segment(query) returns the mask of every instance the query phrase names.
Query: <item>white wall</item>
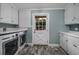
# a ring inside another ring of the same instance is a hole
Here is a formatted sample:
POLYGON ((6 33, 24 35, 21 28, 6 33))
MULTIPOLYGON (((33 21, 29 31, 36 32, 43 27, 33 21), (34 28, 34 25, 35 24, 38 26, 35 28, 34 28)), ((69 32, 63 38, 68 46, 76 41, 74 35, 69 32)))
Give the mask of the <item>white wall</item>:
POLYGON ((19 12, 19 27, 31 27, 31 10, 27 9, 20 9, 19 12))

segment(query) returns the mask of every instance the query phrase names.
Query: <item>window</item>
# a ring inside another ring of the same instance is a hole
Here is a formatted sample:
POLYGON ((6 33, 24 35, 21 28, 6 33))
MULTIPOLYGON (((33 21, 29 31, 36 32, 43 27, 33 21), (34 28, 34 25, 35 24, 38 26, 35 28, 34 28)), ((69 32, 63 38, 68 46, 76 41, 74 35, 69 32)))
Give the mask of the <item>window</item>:
POLYGON ((35 16, 36 24, 36 30, 45 30, 46 28, 46 16, 35 16))

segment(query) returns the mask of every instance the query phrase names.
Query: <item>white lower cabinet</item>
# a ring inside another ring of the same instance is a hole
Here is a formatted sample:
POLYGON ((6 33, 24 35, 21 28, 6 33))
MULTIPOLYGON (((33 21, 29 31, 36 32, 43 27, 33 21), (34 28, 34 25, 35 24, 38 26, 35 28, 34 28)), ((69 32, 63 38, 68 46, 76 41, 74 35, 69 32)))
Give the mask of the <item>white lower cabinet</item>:
POLYGON ((75 36, 68 35, 61 33, 60 36, 60 45, 68 54, 73 55, 79 55, 79 38, 77 37, 73 37, 75 36))
POLYGON ((68 46, 69 54, 76 55, 78 54, 79 56, 79 38, 70 36, 68 38, 68 46))
POLYGON ((63 40, 63 33, 60 33, 60 45, 63 49, 63 43, 64 45, 63 40))
MULTIPOLYGON (((72 53, 72 46, 73 48, 72 41, 70 40, 68 40, 68 52, 67 53, 71 55, 72 53)), ((68 37, 68 39, 69 39, 69 38, 68 37)))
POLYGON ((67 36, 65 35, 63 35, 63 49, 67 52, 68 51, 67 46, 67 36))
POLYGON ((69 46, 67 46, 68 44, 68 39, 66 34, 65 36, 62 32, 60 35, 60 45, 67 53, 68 49, 67 47, 69 46))

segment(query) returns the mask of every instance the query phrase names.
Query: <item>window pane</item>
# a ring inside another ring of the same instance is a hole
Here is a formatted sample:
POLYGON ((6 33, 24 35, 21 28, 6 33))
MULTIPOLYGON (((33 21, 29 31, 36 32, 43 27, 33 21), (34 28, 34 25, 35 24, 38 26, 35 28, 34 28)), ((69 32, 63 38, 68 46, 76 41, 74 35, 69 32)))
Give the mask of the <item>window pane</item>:
POLYGON ((46 28, 46 16, 35 16, 36 20, 36 30, 45 30, 46 28))

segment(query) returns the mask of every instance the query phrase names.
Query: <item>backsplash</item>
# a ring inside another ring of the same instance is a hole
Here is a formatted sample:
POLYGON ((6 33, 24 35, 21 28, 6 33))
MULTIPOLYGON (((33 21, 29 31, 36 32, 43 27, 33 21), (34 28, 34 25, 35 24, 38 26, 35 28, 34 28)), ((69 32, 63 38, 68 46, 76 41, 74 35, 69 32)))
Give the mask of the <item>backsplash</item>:
POLYGON ((74 31, 79 31, 79 24, 73 24, 71 25, 67 25, 69 26, 69 30, 74 31))
POLYGON ((1 23, 0 24, 0 28, 6 27, 9 28, 18 28, 18 25, 7 24, 1 23))

